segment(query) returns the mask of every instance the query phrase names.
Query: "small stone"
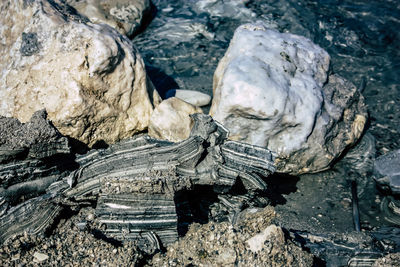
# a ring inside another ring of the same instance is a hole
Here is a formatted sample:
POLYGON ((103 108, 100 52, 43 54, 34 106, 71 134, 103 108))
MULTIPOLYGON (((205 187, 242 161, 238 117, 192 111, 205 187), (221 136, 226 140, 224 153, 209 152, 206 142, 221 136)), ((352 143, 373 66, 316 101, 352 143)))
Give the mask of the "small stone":
POLYGON ((193 120, 189 115, 196 113, 202 113, 201 109, 194 106, 176 97, 173 97, 166 100, 162 101, 160 105, 156 107, 150 118, 150 123, 148 131, 150 136, 160 139, 168 140, 174 142, 181 141, 188 138, 190 134, 193 124, 193 120))
POLYGON ((43 253, 37 252, 35 252, 33 256, 34 258, 34 262, 39 263, 40 263, 48 259, 49 257, 48 255, 43 253))
POLYGON ((188 103, 198 107, 205 106, 211 103, 211 96, 201 92, 192 90, 176 89, 172 89, 166 92, 166 98, 169 98, 174 96, 188 103))
POLYGON ((94 215, 95 214, 91 213, 87 215, 87 220, 89 221, 93 221, 94 219, 94 215))
POLYGON ((19 253, 14 255, 13 255, 11 259, 11 261, 15 261, 19 260, 21 255, 19 253))

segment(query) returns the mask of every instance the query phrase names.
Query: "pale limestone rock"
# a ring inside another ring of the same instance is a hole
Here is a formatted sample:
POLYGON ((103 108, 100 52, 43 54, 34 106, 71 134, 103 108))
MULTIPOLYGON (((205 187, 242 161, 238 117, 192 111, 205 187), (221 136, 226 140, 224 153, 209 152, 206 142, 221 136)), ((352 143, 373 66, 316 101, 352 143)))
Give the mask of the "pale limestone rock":
POLYGON ((0 116, 16 117, 22 122, 27 122, 35 111, 45 108, 49 119, 62 134, 72 137, 90 145, 102 140, 108 143, 112 143, 147 128, 153 108, 152 100, 158 101, 159 97, 146 75, 143 61, 138 52, 129 39, 121 35, 117 31, 106 25, 93 24, 61 1, 51 1, 47 0, 31 1, 16 0, 1 2, 0 35, 2 36, 0 50, 0 116))
POLYGON ((353 85, 337 75, 328 75, 330 58, 327 52, 304 37, 270 30, 263 23, 241 25, 236 31, 225 55, 221 60, 215 72, 213 88, 214 94, 210 114, 230 130, 231 138, 268 148, 278 154, 277 171, 296 175, 309 172, 316 172, 329 168, 330 164, 349 146, 356 142, 363 131, 367 116, 366 108, 361 95, 353 85))
POLYGON ((189 114, 202 113, 201 109, 183 101, 175 97, 173 97, 168 99, 161 102, 155 109, 150 119, 150 123, 148 131, 150 136, 160 139, 163 139, 175 142, 181 141, 188 138, 190 134, 191 129, 193 125, 193 121, 189 114))
POLYGON ((94 23, 105 23, 115 28, 122 34, 129 36, 134 36, 141 27, 144 19, 151 11, 150 0, 67 0, 67 3, 74 7, 77 11, 90 19, 94 23))
POLYGON ((199 107, 208 105, 211 101, 211 96, 201 92, 193 90, 175 89, 170 89, 172 90, 168 90, 166 94, 166 98, 172 97, 174 96, 192 105, 199 107))

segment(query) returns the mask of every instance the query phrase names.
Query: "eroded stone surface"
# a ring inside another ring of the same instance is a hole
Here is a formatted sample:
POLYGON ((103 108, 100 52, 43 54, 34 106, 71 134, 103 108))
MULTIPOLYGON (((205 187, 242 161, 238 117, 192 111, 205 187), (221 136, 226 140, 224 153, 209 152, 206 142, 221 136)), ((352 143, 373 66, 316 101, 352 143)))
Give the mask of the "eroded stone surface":
POLYGON ((105 23, 117 29, 120 33, 132 37, 141 28, 143 20, 150 12, 150 0, 120 0, 116 1, 108 0, 67 0, 67 3, 77 9, 77 11, 86 16, 94 23, 105 23))
POLYGON ((0 75, 0 115, 17 118, 22 122, 27 122, 35 111, 45 108, 49 118, 60 132, 90 145, 102 140, 110 144, 147 128, 153 107, 151 99, 158 98, 146 76, 143 62, 138 52, 129 40, 107 25, 91 24, 88 20, 62 1, 22 1, 1 2, 0 33, 3 37, 0 49, 0 67, 3 71, 0 75))
POLYGON ((338 76, 328 72, 330 57, 324 50, 304 37, 270 30, 261 22, 242 25, 236 31, 227 52, 220 62, 214 75, 214 96, 210 112, 213 117, 225 125, 231 132, 231 138, 266 147, 278 153, 277 171, 286 173, 297 174, 320 171, 328 168, 332 161, 338 157, 344 149, 357 141, 363 131, 367 115, 363 98, 354 85, 338 76))
POLYGON ((201 109, 194 106, 176 97, 172 97, 162 102, 157 107, 151 115, 149 129, 148 128, 149 135, 155 138, 172 141, 174 142, 181 141, 188 138, 189 136, 194 122, 190 115, 196 113, 202 113, 201 109))

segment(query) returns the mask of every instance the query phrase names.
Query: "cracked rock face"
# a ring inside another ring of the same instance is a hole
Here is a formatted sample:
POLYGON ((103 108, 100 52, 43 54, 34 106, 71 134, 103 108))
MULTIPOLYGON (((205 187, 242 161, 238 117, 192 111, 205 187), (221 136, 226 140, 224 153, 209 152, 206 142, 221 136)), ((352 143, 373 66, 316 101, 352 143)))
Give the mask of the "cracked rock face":
POLYGON ((17 118, 22 122, 27 122, 36 110, 46 109, 49 118, 57 129, 64 135, 72 137, 90 145, 102 140, 108 143, 112 143, 147 128, 153 107, 152 100, 158 97, 146 75, 142 58, 129 40, 107 25, 92 24, 88 20, 62 1, 16 1, 10 2, 1 2, 0 34, 3 36, 0 48, 0 67, 3 71, 0 75, 0 115, 17 118))
POLYGON ((86 16, 94 23, 104 23, 116 28, 120 33, 130 37, 134 36, 141 27, 144 19, 151 11, 150 0, 121 0, 115 1, 111 0, 67 0, 67 3, 74 7, 80 13, 86 16))
POLYGON ((363 131, 367 116, 366 108, 363 97, 354 85, 340 77, 328 72, 330 61, 328 53, 304 37, 286 33, 281 33, 267 28, 261 21, 257 23, 242 25, 236 30, 226 54, 219 63, 214 75, 214 97, 211 108, 210 114, 228 128, 233 139, 268 148, 278 153, 277 171, 294 175, 311 172, 317 172, 329 168, 330 164, 348 147, 357 141, 363 131))

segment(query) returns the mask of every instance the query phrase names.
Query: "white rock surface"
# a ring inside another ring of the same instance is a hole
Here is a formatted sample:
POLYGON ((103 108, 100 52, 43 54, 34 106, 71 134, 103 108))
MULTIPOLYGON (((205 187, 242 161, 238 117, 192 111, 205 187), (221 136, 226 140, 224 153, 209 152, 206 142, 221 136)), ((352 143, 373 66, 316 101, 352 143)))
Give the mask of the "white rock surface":
POLYGON ((282 246, 285 242, 284 234, 281 228, 273 224, 271 224, 261 232, 262 233, 257 234, 246 241, 248 247, 252 252, 256 253, 262 250, 265 245, 265 241, 269 241, 275 244, 282 244, 282 246))
POLYGON ((268 148, 278 153, 277 167, 279 172, 295 174, 320 171, 328 168, 332 161, 338 157, 344 149, 355 142, 361 136, 367 116, 363 98, 354 86, 337 75, 328 75, 330 57, 324 50, 304 37, 268 29, 261 21, 257 23, 242 25, 236 31, 225 55, 221 60, 215 72, 213 88, 214 94, 210 114, 228 128, 232 138, 268 148))
POLYGON ((35 111, 45 108, 49 118, 62 134, 72 137, 90 145, 102 140, 111 143, 132 135, 147 128, 153 108, 152 100, 159 100, 158 96, 147 77, 142 59, 130 40, 121 35, 117 31, 105 24, 93 24, 60 1, 39 0, 35 1, 16 0, 11 3, 5 0, 0 3, 1 16, 0 25, 1 44, 0 51, 0 115, 17 118, 22 122, 27 122, 35 111))
POLYGON ((175 142, 179 142, 188 138, 194 122, 190 116, 190 114, 198 113, 202 113, 202 110, 176 97, 172 97, 161 102, 155 109, 150 119, 150 123, 148 131, 150 136, 160 139, 163 139, 175 142))
POLYGON ((140 28, 144 19, 151 12, 150 0, 67 0, 67 3, 74 7, 77 11, 90 19, 94 23, 105 23, 117 29, 122 34, 129 36, 134 36, 140 28))
POLYGON ((166 98, 175 97, 176 97, 192 105, 199 107, 208 105, 211 101, 211 96, 201 92, 192 90, 176 89, 171 89, 166 92, 166 98))

